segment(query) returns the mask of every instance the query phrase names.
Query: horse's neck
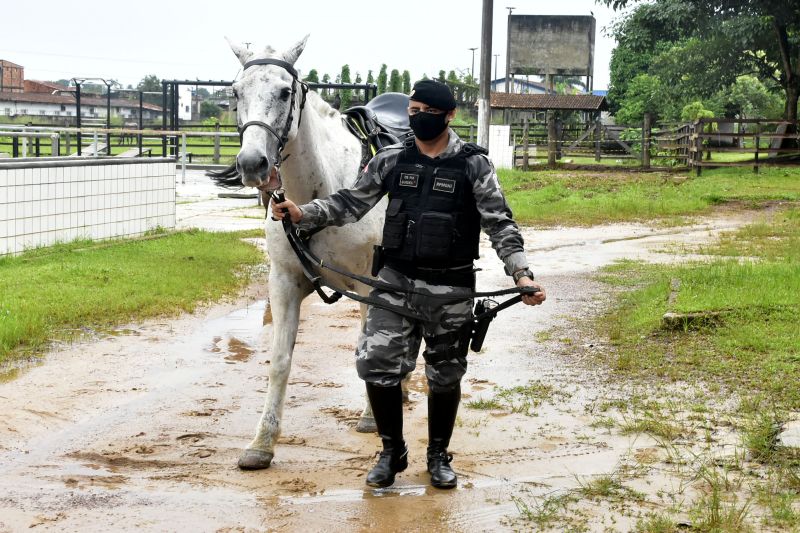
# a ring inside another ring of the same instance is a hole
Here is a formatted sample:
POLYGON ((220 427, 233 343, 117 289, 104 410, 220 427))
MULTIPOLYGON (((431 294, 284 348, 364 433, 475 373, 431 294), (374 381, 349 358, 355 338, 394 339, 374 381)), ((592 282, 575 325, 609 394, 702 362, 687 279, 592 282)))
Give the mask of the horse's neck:
POLYGON ((302 113, 302 119, 295 138, 287 143, 284 153, 289 155, 282 166, 283 183, 287 197, 298 203, 305 203, 317 198, 323 198, 344 187, 348 180, 352 182, 357 170, 357 161, 352 161, 353 144, 359 142, 342 127, 340 115, 320 101, 316 94, 309 93, 309 99, 302 113))

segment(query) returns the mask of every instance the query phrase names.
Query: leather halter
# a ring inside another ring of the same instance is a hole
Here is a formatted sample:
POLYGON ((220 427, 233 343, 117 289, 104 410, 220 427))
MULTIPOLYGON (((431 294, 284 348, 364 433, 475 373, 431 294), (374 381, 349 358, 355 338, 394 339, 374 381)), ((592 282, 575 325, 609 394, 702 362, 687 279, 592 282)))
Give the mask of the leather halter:
POLYGON ((308 85, 300 80, 297 72, 291 63, 278 59, 268 58, 250 60, 244 64, 243 70, 259 65, 272 65, 280 67, 287 71, 292 77, 291 103, 287 120, 282 132, 278 133, 274 127, 262 121, 254 120, 246 122, 238 128, 240 136, 240 143, 243 142, 243 135, 246 129, 251 126, 258 126, 270 133, 277 139, 278 143, 276 153, 274 166, 279 169, 283 160, 282 152, 286 144, 293 120, 293 114, 295 103, 296 85, 300 85, 302 97, 299 107, 298 127, 302 120, 302 112, 305 106, 308 89, 308 85))

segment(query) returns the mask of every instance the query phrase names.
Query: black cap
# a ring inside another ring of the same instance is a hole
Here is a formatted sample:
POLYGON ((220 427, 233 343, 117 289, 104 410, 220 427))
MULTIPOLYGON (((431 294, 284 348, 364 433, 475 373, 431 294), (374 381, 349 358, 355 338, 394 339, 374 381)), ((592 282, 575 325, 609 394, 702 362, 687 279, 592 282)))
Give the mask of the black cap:
POLYGON ((409 96, 410 100, 421 102, 435 108, 445 111, 449 111, 456 108, 456 101, 449 87, 443 83, 433 80, 428 79, 416 82, 409 96))

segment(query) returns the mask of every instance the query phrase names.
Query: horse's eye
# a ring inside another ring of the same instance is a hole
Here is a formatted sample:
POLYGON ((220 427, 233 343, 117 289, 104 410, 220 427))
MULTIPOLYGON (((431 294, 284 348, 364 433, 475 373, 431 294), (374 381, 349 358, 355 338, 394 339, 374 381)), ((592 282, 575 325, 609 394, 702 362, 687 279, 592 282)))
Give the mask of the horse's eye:
POLYGON ((287 88, 283 88, 285 89, 282 89, 280 97, 284 100, 288 100, 291 94, 291 90, 287 88))

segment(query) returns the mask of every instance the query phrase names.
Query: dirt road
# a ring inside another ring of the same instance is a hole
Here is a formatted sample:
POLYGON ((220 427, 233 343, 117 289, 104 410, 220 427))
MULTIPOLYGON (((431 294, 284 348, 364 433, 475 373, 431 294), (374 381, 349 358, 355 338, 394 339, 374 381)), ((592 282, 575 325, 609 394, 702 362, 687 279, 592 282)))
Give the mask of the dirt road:
MULTIPOLYGON (((423 373, 416 371, 405 416, 411 464, 390 490, 367 489, 363 480, 379 446, 377 436, 355 433, 354 426, 362 404, 363 386, 355 374, 352 353, 357 334, 357 306, 346 301, 329 307, 310 297, 306 303, 289 386, 282 439, 270 470, 243 473, 236 468, 237 453, 251 438, 267 385, 270 327, 260 330, 266 289, 253 288, 237 302, 215 306, 194 316, 136 324, 110 332, 94 332, 81 342, 55 347, 38 365, 7 373, 0 387, 0 531, 54 530, 65 531, 179 530, 184 531, 474 531, 530 529, 520 518, 514 497, 532 498, 577 485, 579 479, 610 472, 623 454, 653 446, 647 438, 620 437, 590 426, 584 407, 603 392, 603 377, 580 361, 581 347, 543 338, 554 326, 568 337, 573 321, 592 314, 603 301, 601 289, 590 277, 597 268, 621 258, 668 261, 674 256, 656 251, 667 245, 704 242, 747 221, 738 215, 676 229, 658 229, 636 224, 525 232, 534 269, 550 294, 546 305, 535 309, 516 306, 493 323, 483 353, 470 355, 470 367, 463 386, 465 402, 492 399, 499 388, 529 385, 541 395, 526 397, 528 414, 502 409, 479 410, 462 406, 451 446, 460 487, 450 492, 431 489, 425 469, 426 409, 423 373)), ((506 285, 500 262, 484 242, 481 281, 484 288, 506 285)), ((600 515, 592 527, 607 527, 600 515)))

